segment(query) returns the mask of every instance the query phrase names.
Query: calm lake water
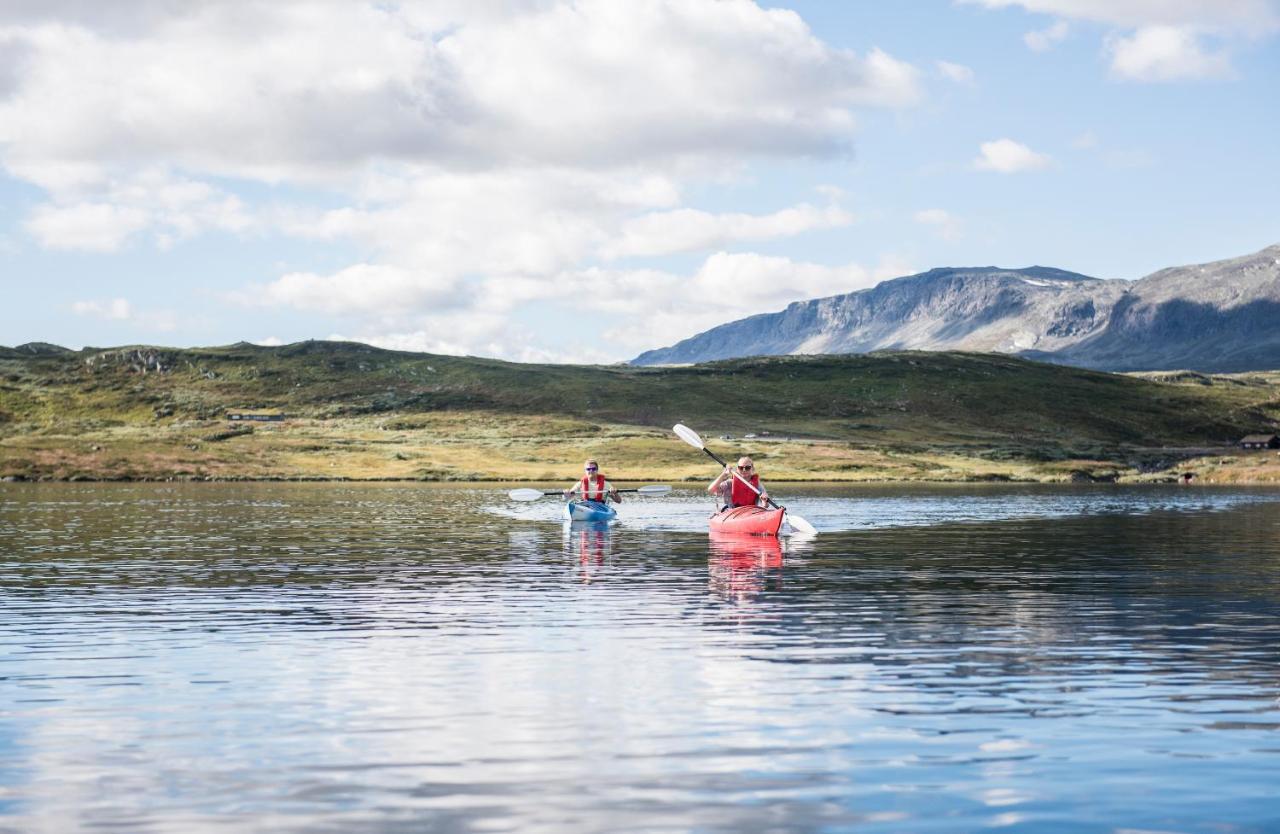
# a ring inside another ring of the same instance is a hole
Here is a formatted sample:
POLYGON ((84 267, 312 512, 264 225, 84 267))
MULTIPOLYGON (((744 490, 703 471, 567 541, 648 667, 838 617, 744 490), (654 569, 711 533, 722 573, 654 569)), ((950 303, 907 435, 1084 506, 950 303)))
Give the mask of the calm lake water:
POLYGON ((623 506, 616 527, 564 527, 553 501, 514 506, 499 489, 390 485, 62 485, 0 485, 0 832, 129 831, 595 832, 1280 831, 1280 491, 1189 488, 833 488, 775 485, 776 494, 824 532, 810 540, 709 539, 705 503, 692 490, 623 506))

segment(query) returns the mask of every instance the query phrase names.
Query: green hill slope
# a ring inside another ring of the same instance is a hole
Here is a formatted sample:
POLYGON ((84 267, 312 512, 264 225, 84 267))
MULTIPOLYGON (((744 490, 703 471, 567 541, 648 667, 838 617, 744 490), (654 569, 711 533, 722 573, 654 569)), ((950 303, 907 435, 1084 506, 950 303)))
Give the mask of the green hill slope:
MULTIPOLYGON (((1080 460, 1125 466, 1161 456, 1160 447, 1215 446, 1277 425, 1277 394, 1270 381, 1259 377, 1246 384, 1168 382, 1100 373, 988 354, 911 353, 746 359, 672 368, 535 365, 389 351, 352 343, 309 342, 281 347, 234 346, 186 350, 145 347, 0 352, 0 474, 38 477, 530 477, 570 475, 582 450, 593 450, 638 476, 678 476, 695 461, 665 431, 679 420, 710 434, 769 434, 751 444, 775 459, 774 477, 869 477, 886 468, 865 456, 955 456, 981 462, 1046 463, 1080 460), (272 409, 288 415, 287 423, 257 425, 225 438, 228 410, 272 409)), ((962 477, 974 467, 930 466, 897 473, 903 477, 962 477)), ((1032 476, 1053 477, 1053 467, 1032 476)))

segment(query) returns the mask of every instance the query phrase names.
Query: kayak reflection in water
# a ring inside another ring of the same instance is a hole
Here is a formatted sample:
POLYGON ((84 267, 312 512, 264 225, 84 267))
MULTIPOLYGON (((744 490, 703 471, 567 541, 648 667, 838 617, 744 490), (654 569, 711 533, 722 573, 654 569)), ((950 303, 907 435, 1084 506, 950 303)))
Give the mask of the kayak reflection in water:
POLYGON ((579 576, 581 581, 588 584, 592 582, 598 569, 604 566, 612 550, 611 533, 608 523, 598 522, 571 522, 564 525, 564 543, 566 553, 576 557, 579 563, 579 576))
POLYGON ((710 537, 709 564, 710 587, 713 592, 736 603, 747 603, 767 590, 782 590, 783 549, 778 538, 736 534, 712 533, 710 537))
POLYGON ((589 458, 584 464, 584 477, 562 492, 567 499, 576 494, 580 494, 584 500, 605 503, 609 500, 620 504, 621 498, 615 487, 600 473, 597 461, 589 458))
POLYGON ((709 486, 707 491, 718 497, 720 510, 742 506, 763 506, 767 504, 768 493, 761 484, 759 476, 750 457, 745 456, 739 459, 736 467, 726 467, 709 486))

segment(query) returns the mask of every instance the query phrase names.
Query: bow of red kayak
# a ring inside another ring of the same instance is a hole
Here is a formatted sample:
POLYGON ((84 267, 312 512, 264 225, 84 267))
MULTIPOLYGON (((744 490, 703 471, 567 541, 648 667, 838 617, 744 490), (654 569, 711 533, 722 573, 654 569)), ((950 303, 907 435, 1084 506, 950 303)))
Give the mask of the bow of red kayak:
POLYGON ((785 509, 781 508, 774 509, 755 506, 744 506, 727 509, 712 515, 709 520, 709 525, 712 532, 778 536, 785 516, 785 509))

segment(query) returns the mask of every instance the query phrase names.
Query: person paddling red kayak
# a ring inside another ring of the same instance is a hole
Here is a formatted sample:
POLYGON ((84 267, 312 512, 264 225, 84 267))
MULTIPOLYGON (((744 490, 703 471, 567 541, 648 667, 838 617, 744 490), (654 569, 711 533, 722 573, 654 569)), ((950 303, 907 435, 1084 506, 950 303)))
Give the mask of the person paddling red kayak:
POLYGON ((769 535, 777 536, 784 519, 784 510, 768 508, 770 500, 750 457, 745 456, 739 459, 736 467, 726 466, 708 488, 708 492, 719 497, 719 509, 708 522, 713 531, 769 535))
POLYGON ((708 493, 720 496, 720 509, 727 509, 744 506, 762 506, 767 505, 769 498, 767 491, 761 484, 759 474, 755 470, 754 461, 749 457, 745 456, 739 459, 736 467, 727 466, 708 487, 708 493))
POLYGON ((742 506, 730 506, 710 517, 709 526, 712 531, 764 535, 779 535, 784 520, 788 520, 794 530, 806 535, 816 534, 816 529, 804 519, 778 505, 759 488, 759 481, 750 458, 739 459, 739 467, 731 467, 707 447, 698 433, 683 424, 676 424, 673 428, 674 433, 686 443, 702 451, 724 468, 724 472, 713 483, 710 490, 713 494, 726 477, 733 481, 727 503, 731 502, 739 483, 747 492, 755 495, 768 506, 762 506, 752 503, 742 506), (744 462, 751 463, 751 475, 755 480, 750 480, 739 470, 744 462))

